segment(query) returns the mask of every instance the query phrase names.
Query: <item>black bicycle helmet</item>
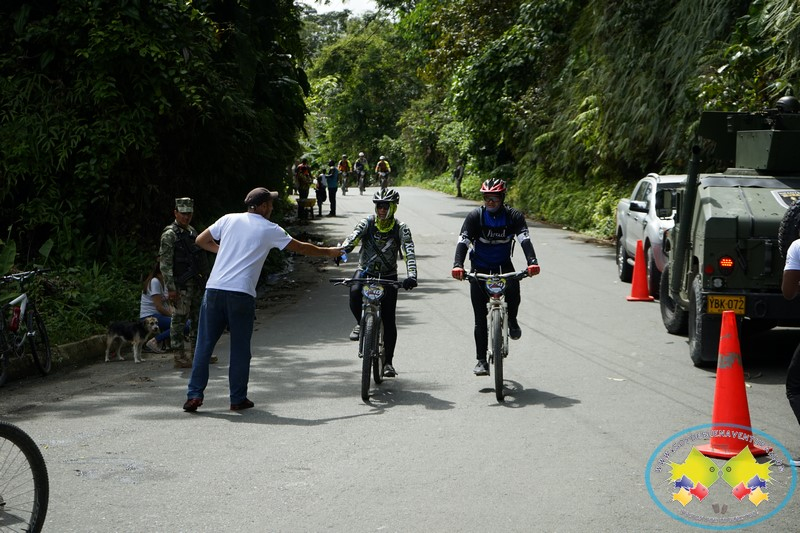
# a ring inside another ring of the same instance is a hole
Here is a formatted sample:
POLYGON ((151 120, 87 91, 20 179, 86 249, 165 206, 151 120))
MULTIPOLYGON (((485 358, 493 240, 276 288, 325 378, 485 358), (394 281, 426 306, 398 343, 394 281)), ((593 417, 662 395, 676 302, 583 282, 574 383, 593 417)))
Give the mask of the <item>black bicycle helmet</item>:
POLYGON ((506 182, 502 180, 494 178, 491 178, 484 181, 481 187, 480 192, 486 194, 500 194, 504 195, 507 191, 506 186, 506 182))
POLYGON ((389 202, 390 203, 399 203, 399 194, 396 190, 389 188, 380 190, 373 195, 373 203, 389 202))

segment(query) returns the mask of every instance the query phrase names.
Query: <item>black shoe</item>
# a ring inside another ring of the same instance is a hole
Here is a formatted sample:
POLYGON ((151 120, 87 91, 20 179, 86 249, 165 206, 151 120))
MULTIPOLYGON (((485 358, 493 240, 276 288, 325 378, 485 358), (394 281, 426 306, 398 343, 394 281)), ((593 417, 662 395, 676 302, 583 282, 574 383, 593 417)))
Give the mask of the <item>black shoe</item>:
POLYGON ((522 331, 519 325, 516 321, 509 321, 509 337, 513 340, 517 340, 522 336, 522 331))
POLYGON ((384 366, 383 373, 383 377, 395 377, 397 374, 394 368, 391 364, 387 364, 384 366))
POLYGON ((195 412, 198 407, 202 406, 203 402, 201 398, 191 398, 187 400, 183 406, 184 411, 191 412, 195 412))
POLYGON ((489 368, 488 364, 486 360, 480 359, 477 363, 473 371, 476 376, 489 376, 489 368))
POLYGON ((238 411, 254 407, 254 403, 248 399, 243 400, 243 401, 236 404, 230 404, 230 411, 238 411))
POLYGON ((350 341, 357 341, 359 340, 360 332, 360 325, 356 324, 349 336, 350 341))

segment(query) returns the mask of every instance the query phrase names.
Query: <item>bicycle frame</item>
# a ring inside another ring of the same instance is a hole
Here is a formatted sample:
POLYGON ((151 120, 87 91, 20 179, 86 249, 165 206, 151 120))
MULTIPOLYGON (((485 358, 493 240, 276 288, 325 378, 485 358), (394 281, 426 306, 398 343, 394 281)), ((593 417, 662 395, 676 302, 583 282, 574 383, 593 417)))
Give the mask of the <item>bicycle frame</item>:
POLYGON ((503 361, 509 354, 509 330, 507 304, 505 300, 505 295, 508 280, 518 280, 528 276, 526 269, 522 271, 503 274, 484 274, 471 272, 465 275, 470 282, 483 283, 483 289, 489 297, 487 304, 487 323, 488 333, 487 362, 494 365, 494 372, 496 399, 500 402, 504 402, 503 373, 503 361))
POLYGON ((18 331, 12 331, 5 323, 5 319, 7 315, 8 310, 18 306, 20 307, 20 312, 19 319, 21 323, 25 318, 29 299, 27 293, 24 292, 3 306, 2 311, 3 322, 2 331, 5 332, 7 327, 8 327, 8 335, 3 335, 4 338, 8 337, 11 345, 13 348, 14 356, 22 352, 27 337, 24 335, 18 335, 18 331))
POLYGON ((331 283, 350 286, 359 283, 362 300, 362 310, 360 322, 359 345, 358 357, 362 359, 361 397, 364 402, 369 402, 370 374, 377 385, 383 381, 384 354, 383 345, 383 327, 381 315, 381 302, 386 294, 384 285, 390 285, 396 287, 402 287, 401 281, 369 277, 361 278, 330 278, 331 283))

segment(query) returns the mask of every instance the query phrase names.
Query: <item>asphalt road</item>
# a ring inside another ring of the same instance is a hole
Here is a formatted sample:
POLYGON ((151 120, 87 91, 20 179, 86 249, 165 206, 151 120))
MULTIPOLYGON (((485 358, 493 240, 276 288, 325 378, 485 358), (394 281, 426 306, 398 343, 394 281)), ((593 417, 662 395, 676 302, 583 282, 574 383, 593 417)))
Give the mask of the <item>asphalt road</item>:
MULTIPOLYGON (((456 235, 473 202, 417 189, 403 188, 397 217, 410 225, 416 243, 420 273, 420 287, 400 294, 398 307, 399 341, 395 363, 399 376, 374 389, 370 405, 360 401, 357 346, 346 338, 354 322, 347 307, 347 290, 326 283, 306 284, 291 300, 279 299, 257 315, 249 396, 257 407, 237 414, 228 410, 226 337, 220 344, 204 404, 195 415, 182 412, 188 371, 172 369, 168 356, 156 356, 137 366, 133 362, 97 363, 71 373, 13 383, 0 391, 0 416, 26 429, 41 446, 51 477, 51 500, 45 531, 107 532, 416 531, 687 531, 696 529, 666 513, 653 499, 646 475, 652 455, 675 434, 711 422, 716 373, 691 366, 686 339, 665 333, 657 303, 626 301, 632 286, 617 281, 613 248, 556 228, 531 223, 542 275, 522 281, 521 340, 513 342, 505 371, 509 397, 504 405, 496 403, 492 377, 473 377, 474 353, 468 284, 449 278, 456 235)), ((783 329, 742 343, 752 426, 800 454, 800 431, 784 396, 785 369, 800 332, 783 329)), ((789 493, 789 468, 770 485, 774 499, 753 510, 768 518, 748 530, 796 531, 800 518, 797 495, 789 493)), ((368 197, 353 196, 338 198, 340 217, 318 219, 302 228, 336 243, 373 207, 368 197)), ((320 264, 322 278, 350 274, 355 266, 338 267, 320 264)), ((689 509, 709 514, 712 498, 689 509)))

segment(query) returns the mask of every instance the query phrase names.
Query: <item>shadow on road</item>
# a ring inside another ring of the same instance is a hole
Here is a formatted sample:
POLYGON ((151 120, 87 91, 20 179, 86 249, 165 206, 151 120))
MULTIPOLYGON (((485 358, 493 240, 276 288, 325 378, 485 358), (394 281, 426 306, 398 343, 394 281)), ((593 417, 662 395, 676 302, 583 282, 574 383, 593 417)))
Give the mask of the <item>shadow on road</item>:
MULTIPOLYGON (((547 408, 558 409, 571 407, 582 402, 576 399, 560 396, 551 392, 543 391, 535 389, 526 389, 519 382, 508 380, 504 380, 506 394, 504 403, 498 403, 498 405, 513 408, 518 408, 533 405, 541 405, 547 408)), ((495 388, 483 388, 478 392, 485 393, 490 393, 494 394, 495 388)))

